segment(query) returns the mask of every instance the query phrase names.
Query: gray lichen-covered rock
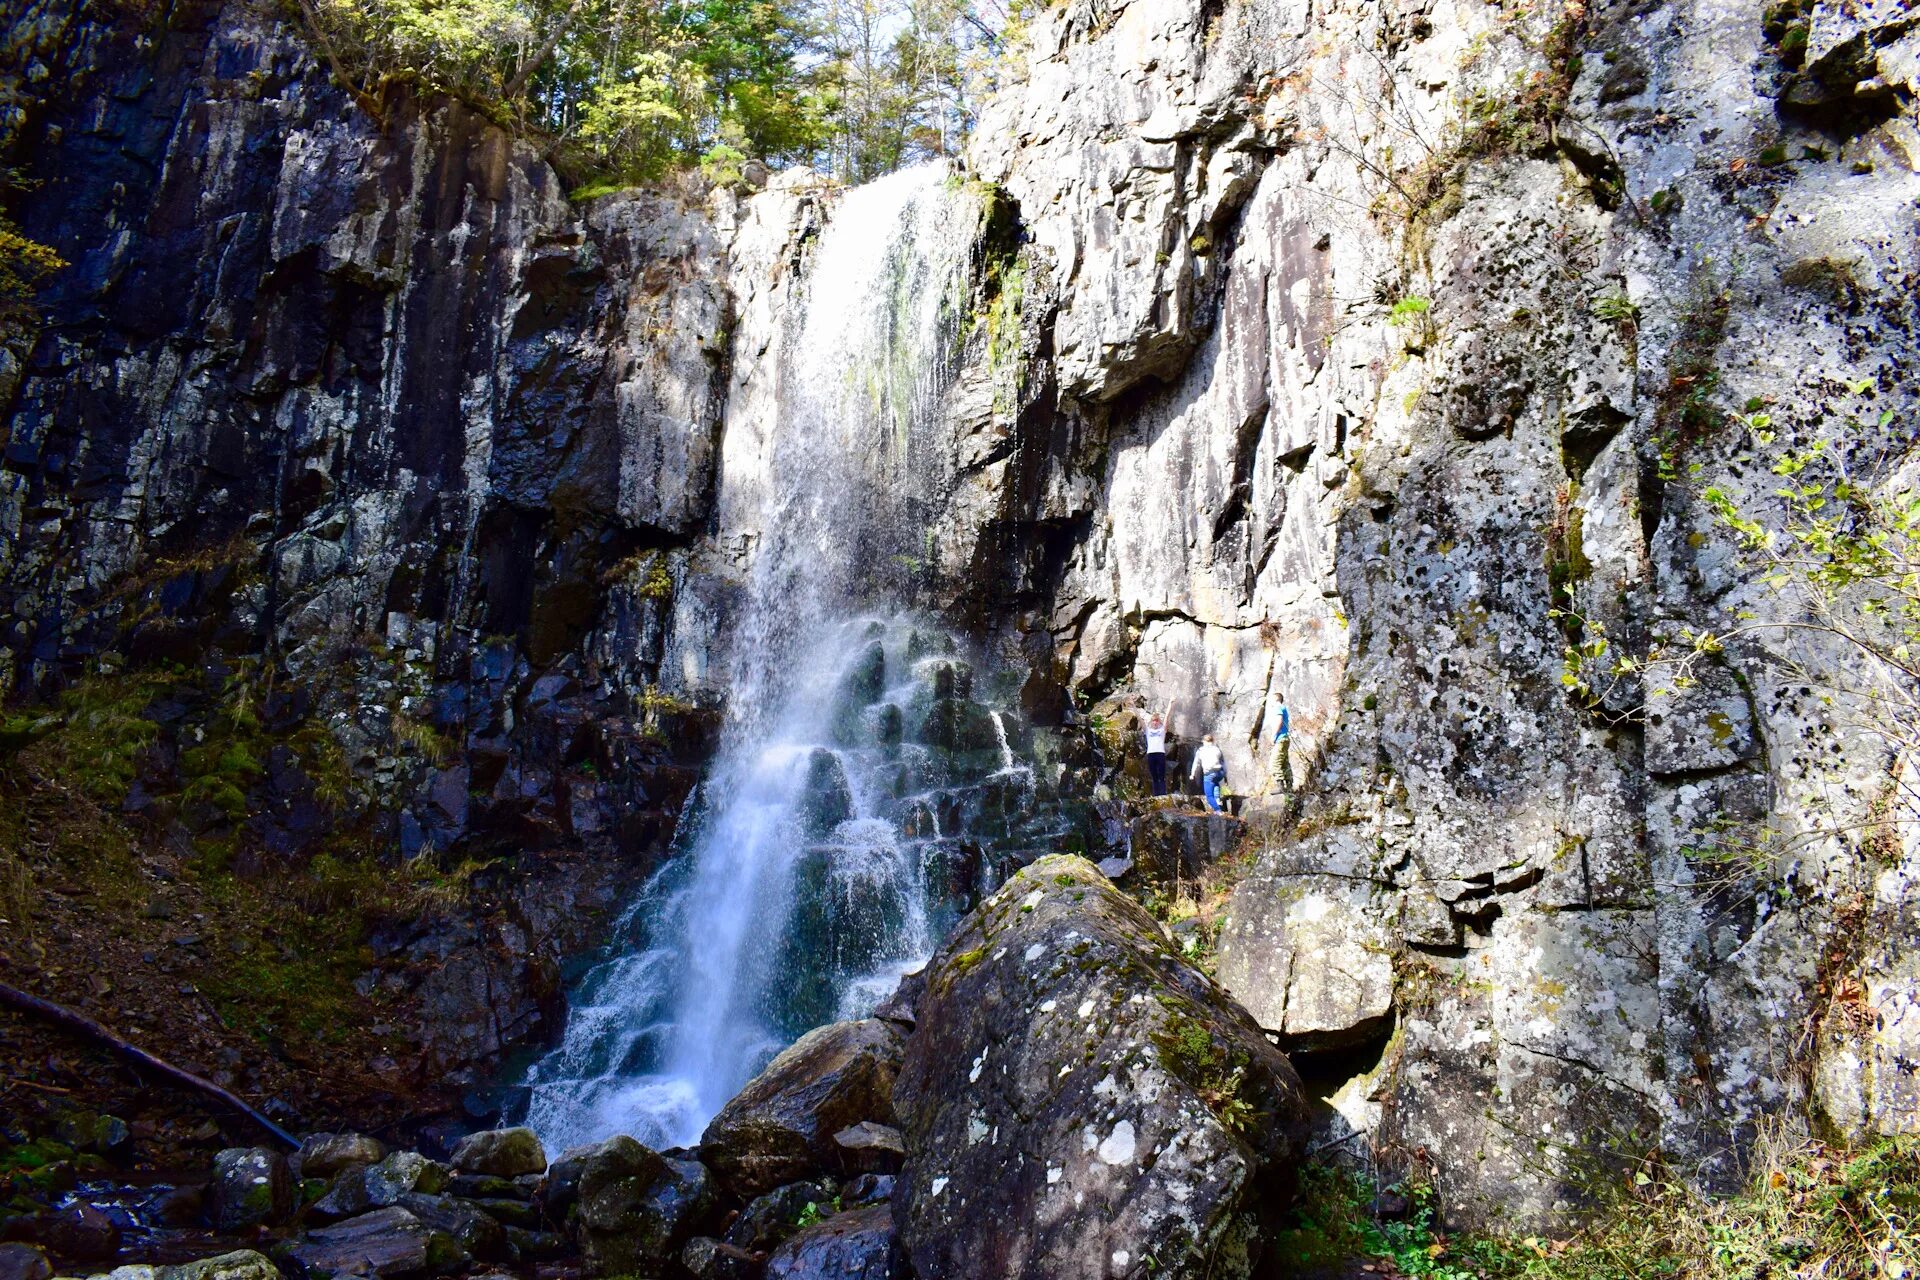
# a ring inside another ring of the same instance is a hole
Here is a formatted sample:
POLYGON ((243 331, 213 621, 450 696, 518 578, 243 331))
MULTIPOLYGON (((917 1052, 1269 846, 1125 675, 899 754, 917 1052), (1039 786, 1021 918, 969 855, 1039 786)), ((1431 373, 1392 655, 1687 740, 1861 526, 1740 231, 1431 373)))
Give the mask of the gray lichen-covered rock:
POLYGON ((840 1171, 844 1157, 833 1136, 861 1121, 892 1122, 892 1092, 902 1053, 902 1033, 896 1025, 876 1018, 817 1027, 776 1057, 763 1072, 717 1114, 701 1138, 702 1157, 733 1193, 750 1197, 818 1171, 840 1171))
POLYGON ((508 1177, 542 1173, 547 1167, 547 1156, 539 1138, 531 1129, 520 1127, 474 1133, 464 1138, 455 1149, 450 1160, 452 1168, 462 1173, 508 1177))
POLYGON ((891 1280, 902 1273, 897 1266, 894 1247, 894 1226, 889 1207, 881 1205, 834 1215, 793 1235, 767 1258, 764 1274, 767 1280, 891 1280))
POLYGON ((1388 922, 1373 903, 1382 889, 1366 881, 1316 874, 1271 877, 1257 874, 1237 886, 1219 934, 1216 973, 1223 987, 1288 1048, 1323 1049, 1357 1044, 1384 1032, 1392 1018, 1395 992, 1394 939, 1388 922))
POLYGON ((216 1156, 205 1202, 208 1222, 218 1231, 230 1232, 284 1220, 293 1208, 293 1189, 286 1158, 278 1152, 263 1148, 221 1150, 216 1156))
POLYGON ((1304 1091, 1286 1059, 1223 991, 1173 953, 1154 921, 1078 857, 1040 859, 1014 877, 971 914, 934 960, 894 1097, 911 1156, 894 1193, 901 1244, 918 1277, 1067 1279, 1116 1275, 1246 1277, 1259 1253, 1259 1215, 1282 1208, 1302 1146, 1304 1091))

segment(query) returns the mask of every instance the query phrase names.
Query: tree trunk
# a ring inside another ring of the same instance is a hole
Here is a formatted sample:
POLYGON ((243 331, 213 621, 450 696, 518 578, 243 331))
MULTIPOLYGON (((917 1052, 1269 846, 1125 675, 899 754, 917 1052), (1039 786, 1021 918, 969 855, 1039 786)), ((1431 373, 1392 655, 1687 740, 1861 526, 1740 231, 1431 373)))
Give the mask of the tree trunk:
POLYGON ((173 1065, 138 1047, 86 1015, 0 982, 0 1004, 52 1023, 69 1032, 97 1043, 136 1068, 150 1072, 186 1089, 197 1092, 219 1103, 221 1107, 248 1120, 289 1148, 298 1149, 300 1141, 226 1089, 173 1065))

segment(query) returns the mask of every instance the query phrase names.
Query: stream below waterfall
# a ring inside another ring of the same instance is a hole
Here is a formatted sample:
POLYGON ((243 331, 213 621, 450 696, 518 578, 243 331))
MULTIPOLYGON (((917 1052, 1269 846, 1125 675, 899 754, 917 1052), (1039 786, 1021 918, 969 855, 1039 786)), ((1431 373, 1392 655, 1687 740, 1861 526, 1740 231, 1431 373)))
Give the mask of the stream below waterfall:
POLYGON ((728 620, 731 685, 718 756, 695 796, 670 858, 632 900, 608 954, 572 987, 563 1041, 526 1071, 525 1118, 553 1151, 625 1132, 656 1148, 693 1145, 709 1119, 781 1049, 814 1025, 867 1013, 928 955, 976 897, 1031 857, 1075 842, 1078 818, 1052 792, 1054 735, 1034 732, 1015 709, 1017 680, 909 604, 933 516, 952 495, 957 451, 938 410, 954 374, 979 204, 945 166, 925 166, 838 195, 806 261, 792 305, 804 309, 796 339, 774 354, 778 411, 757 485, 763 495, 738 618, 728 620))

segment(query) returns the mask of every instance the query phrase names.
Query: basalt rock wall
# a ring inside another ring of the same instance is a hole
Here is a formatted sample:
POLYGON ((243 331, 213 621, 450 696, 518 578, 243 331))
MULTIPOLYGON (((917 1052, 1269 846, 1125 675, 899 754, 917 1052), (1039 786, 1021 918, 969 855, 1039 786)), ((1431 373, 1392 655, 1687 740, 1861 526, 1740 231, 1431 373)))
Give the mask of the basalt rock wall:
MULTIPOLYGON (((1914 1125, 1913 850, 1857 834, 1902 766, 1792 671, 1858 662, 1816 638, 1757 636, 1698 663, 1683 688, 1656 671, 1569 690, 1567 650, 1781 615, 1700 494, 1763 504, 1775 481, 1734 411, 1764 405, 1779 433, 1871 461, 1905 447, 1914 409, 1915 18, 1894 4, 1779 9, 1739 0, 1487 6, 1468 0, 1073 3, 1034 16, 970 144, 966 176, 993 189, 949 419, 965 466, 930 546, 926 597, 1027 665, 1036 715, 1174 705, 1176 739, 1217 734, 1239 791, 1263 791, 1275 694, 1289 699, 1301 796, 1276 819, 1220 937, 1221 979, 1327 1093, 1321 1124, 1342 1150, 1431 1178, 1457 1220, 1551 1222, 1654 1145, 1713 1183, 1733 1180, 1764 1123, 1855 1134, 1914 1125)), ((662 707, 724 698, 726 620, 752 534, 715 514, 721 423, 745 420, 790 278, 833 192, 798 174, 756 194, 624 195, 573 205, 539 155, 456 103, 400 102, 375 122, 328 86, 285 26, 243 5, 185 7, 152 31, 49 2, 12 28, 16 86, 7 155, 44 183, 16 201, 24 229, 68 257, 33 345, 9 369, 0 566, 15 694, 51 689, 102 654, 211 642, 310 674, 364 769, 389 768, 395 703, 457 740, 449 760, 395 765, 399 845, 503 839, 632 848, 659 842, 685 779, 644 733, 662 707)))

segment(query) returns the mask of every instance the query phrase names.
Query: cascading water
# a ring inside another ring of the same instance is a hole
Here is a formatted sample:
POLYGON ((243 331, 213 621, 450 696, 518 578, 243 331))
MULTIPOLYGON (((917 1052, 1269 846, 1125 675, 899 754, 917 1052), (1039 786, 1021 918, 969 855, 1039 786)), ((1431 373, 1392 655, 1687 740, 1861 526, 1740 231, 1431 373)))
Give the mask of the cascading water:
POLYGON ((779 357, 778 418, 761 486, 766 496, 745 605, 733 633, 729 718, 716 761, 672 859, 632 904, 624 928, 634 945, 590 971, 576 987, 563 1042, 528 1072, 528 1120, 553 1150, 624 1131, 654 1146, 686 1145, 773 1053, 813 1025, 866 1012, 926 955, 994 865, 992 850, 1041 849, 1055 833, 1034 804, 1034 771, 1016 761, 1005 715, 975 695, 975 668, 948 634, 900 612, 930 516, 952 491, 954 445, 938 431, 936 407, 949 382, 972 249, 961 229, 978 223, 978 206, 939 166, 906 171, 845 194, 815 244, 797 300, 801 327, 779 357))

